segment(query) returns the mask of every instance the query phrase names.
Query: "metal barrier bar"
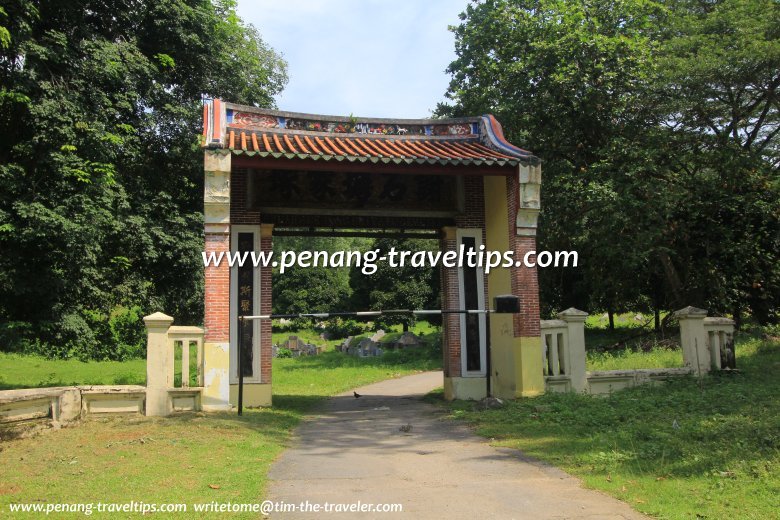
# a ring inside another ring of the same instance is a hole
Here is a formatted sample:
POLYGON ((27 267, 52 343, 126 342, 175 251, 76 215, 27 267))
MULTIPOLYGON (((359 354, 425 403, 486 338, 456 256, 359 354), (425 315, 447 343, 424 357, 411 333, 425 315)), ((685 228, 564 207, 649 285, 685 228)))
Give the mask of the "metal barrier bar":
POLYGON ((366 317, 390 315, 401 315, 405 314, 422 315, 463 314, 486 314, 498 312, 491 309, 476 309, 444 310, 419 310, 393 309, 391 310, 367 311, 335 312, 329 313, 309 313, 287 314, 275 314, 261 315, 239 316, 240 320, 288 319, 301 318, 305 318, 326 319, 334 317, 366 317))
POLYGON ((475 314, 487 314, 487 360, 486 375, 488 394, 490 394, 490 352, 489 315, 493 313, 508 314, 520 313, 519 298, 514 295, 503 295, 494 297, 494 309, 468 309, 446 310, 430 309, 426 310, 398 309, 370 311, 346 311, 326 313, 267 314, 263 315, 238 316, 238 346, 237 350, 238 386, 238 415, 242 415, 243 403, 243 385, 242 362, 243 330, 244 321, 282 319, 306 318, 325 319, 336 317, 363 317, 406 314, 413 315, 475 314))

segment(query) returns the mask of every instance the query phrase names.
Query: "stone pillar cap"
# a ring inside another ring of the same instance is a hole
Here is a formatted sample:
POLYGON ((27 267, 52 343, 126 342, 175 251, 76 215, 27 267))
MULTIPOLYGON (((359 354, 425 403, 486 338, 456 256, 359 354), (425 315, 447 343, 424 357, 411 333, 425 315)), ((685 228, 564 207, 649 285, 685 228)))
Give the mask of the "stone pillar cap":
POLYGON ((564 320, 585 320, 589 315, 588 313, 577 309, 573 307, 571 307, 557 314, 558 318, 564 320))
POLYGON ((703 320, 705 324, 714 325, 734 325, 735 321, 732 319, 724 317, 707 317, 703 320))
POLYGON ((708 311, 703 309, 697 308, 692 306, 688 306, 684 308, 674 312, 673 315, 679 318, 693 318, 706 317, 708 311))
POLYGON ((156 312, 152 314, 144 317, 143 320, 147 328, 151 327, 160 326, 169 326, 175 319, 161 312, 156 312))

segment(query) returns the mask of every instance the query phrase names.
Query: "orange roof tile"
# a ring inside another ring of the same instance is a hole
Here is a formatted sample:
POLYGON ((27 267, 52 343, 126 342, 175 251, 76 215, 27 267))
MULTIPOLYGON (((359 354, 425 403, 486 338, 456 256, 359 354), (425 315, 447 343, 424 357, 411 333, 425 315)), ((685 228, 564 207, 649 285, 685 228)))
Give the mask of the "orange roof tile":
POLYGON ((447 164, 513 166, 519 164, 538 163, 538 159, 529 152, 512 145, 505 140, 500 124, 490 115, 468 118, 438 120, 434 119, 409 120, 365 119, 293 113, 254 108, 208 99, 204 105, 203 146, 229 149, 235 154, 284 160, 289 158, 330 160, 334 158, 354 162, 375 162, 402 164, 447 164))

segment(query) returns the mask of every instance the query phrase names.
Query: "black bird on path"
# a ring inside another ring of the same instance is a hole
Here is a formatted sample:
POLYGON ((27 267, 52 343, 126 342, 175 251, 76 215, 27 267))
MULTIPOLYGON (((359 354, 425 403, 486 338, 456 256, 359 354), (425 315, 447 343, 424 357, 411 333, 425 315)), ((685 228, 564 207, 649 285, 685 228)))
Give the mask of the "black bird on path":
POLYGON ((361 394, 356 393, 358 392, 353 391, 354 396, 356 399, 361 397, 361 394))

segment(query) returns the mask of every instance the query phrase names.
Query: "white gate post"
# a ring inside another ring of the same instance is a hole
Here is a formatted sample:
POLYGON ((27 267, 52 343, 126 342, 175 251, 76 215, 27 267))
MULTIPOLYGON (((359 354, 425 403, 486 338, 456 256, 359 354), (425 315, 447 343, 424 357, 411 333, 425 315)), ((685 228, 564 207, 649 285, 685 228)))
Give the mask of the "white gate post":
POLYGON ((168 416, 171 412, 171 408, 168 390, 173 386, 173 382, 170 378, 173 371, 173 357, 168 338, 168 330, 175 319, 160 312, 157 312, 143 318, 147 331, 147 371, 145 412, 147 416, 168 416))
POLYGON ((690 367, 694 370, 695 375, 701 375, 709 372, 711 367, 711 360, 707 342, 707 337, 704 327, 704 320, 707 315, 706 310, 689 306, 685 308, 677 311, 673 314, 678 318, 680 325, 680 333, 684 364, 690 367))
POLYGON ((586 369, 586 356, 584 326, 588 313, 574 308, 570 308, 557 314, 559 319, 565 321, 568 329, 567 361, 572 391, 573 390, 578 393, 588 392, 586 369))

